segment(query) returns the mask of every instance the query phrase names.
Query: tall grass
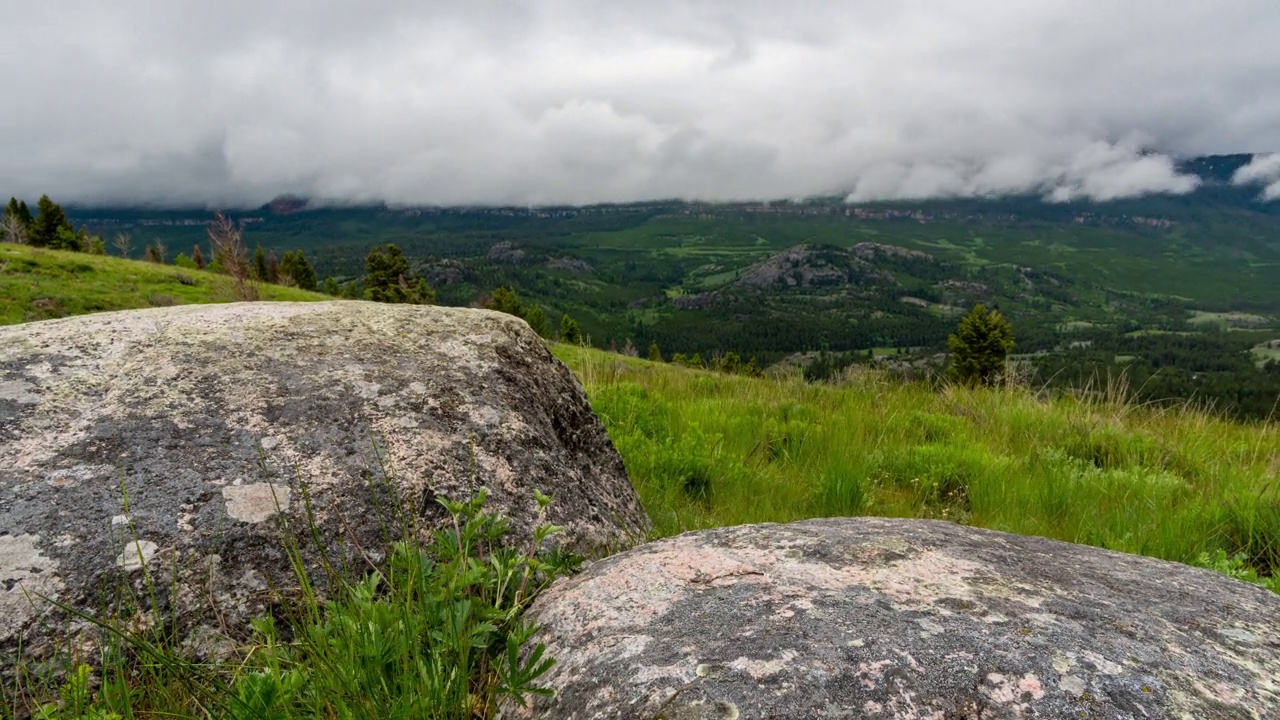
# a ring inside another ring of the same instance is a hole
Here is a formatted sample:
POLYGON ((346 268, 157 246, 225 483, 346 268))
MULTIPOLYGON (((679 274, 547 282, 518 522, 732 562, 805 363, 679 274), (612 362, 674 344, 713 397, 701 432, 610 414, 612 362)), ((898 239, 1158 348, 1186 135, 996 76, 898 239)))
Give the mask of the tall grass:
POLYGON ((849 515, 938 518, 980 527, 1054 538, 1189 563, 1233 563, 1239 574, 1273 577, 1280 573, 1280 435, 1275 425, 1238 424, 1187 405, 1170 408, 1139 407, 1126 401, 1124 387, 1113 383, 1078 397, 1047 398, 1017 386, 989 390, 902 383, 875 371, 858 369, 834 386, 808 384, 796 375, 759 379, 715 374, 616 356, 576 347, 558 346, 554 351, 576 371, 623 458, 660 537, 704 527, 849 515))

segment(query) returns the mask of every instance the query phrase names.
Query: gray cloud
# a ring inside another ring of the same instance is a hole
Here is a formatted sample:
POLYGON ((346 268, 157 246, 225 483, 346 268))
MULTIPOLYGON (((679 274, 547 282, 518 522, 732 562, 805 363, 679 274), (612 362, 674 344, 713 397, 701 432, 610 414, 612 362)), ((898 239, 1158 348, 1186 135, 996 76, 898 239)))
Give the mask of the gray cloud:
POLYGON ((64 0, 8 4, 0 34, 0 192, 87 202, 255 204, 285 192, 335 200, 405 203, 580 203, 658 198, 745 199, 844 194, 855 200, 1036 192, 1052 200, 1189 192, 1195 181, 1176 173, 1171 156, 1280 148, 1280 9, 1270 0, 1210 4, 1197 0, 981 0, 895 3, 863 1, 761 0, 496 1, 221 0, 64 0))
POLYGON ((1260 184, 1264 186, 1260 198, 1267 201, 1280 199, 1280 153, 1274 154, 1256 155, 1249 164, 1241 168, 1234 173, 1232 180, 1234 184, 1243 185, 1260 184))

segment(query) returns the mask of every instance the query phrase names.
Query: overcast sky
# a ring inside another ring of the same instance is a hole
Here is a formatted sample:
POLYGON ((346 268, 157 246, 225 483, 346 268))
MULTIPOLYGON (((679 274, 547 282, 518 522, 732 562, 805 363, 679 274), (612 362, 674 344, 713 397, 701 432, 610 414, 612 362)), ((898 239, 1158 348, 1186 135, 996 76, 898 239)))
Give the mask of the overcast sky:
MULTIPOLYGON (((1053 199, 1190 191, 1195 182, 1174 172, 1171 156, 1280 150, 1280 4, 1273 0, 984 0, 753 1, 573 0, 435 2, 431 0, 3 0, 0 11, 0 192, 33 198, 46 191, 59 201, 257 205, 283 192, 333 200, 405 203, 581 203, 659 198, 748 199, 847 194, 852 200, 1037 191, 1053 199)), ((1248 179, 1280 193, 1280 160, 1261 157, 1248 179)))

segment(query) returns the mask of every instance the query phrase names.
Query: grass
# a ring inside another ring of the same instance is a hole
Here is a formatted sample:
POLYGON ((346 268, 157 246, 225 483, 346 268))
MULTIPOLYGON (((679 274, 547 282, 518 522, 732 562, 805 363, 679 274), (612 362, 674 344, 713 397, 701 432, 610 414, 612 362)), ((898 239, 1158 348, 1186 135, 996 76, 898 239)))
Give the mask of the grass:
POLYGON ((1162 410, 1125 403, 1122 388, 1111 387, 1093 399, 1047 399, 1025 389, 975 390, 901 383, 875 371, 863 371, 839 385, 808 385, 794 374, 768 380, 729 376, 620 357, 578 347, 558 346, 554 352, 580 376, 661 536, 706 527, 848 515, 933 518, 1021 534, 1037 535, 1204 566, 1221 554, 1280 592, 1280 455, 1280 428, 1231 422, 1187 406, 1162 410))
MULTIPOLYGON (((77 252, 50 250, 0 242, 0 325, 62 317, 100 311, 199 303, 224 302, 234 299, 230 278, 209 272, 77 252)), ((301 301, 333 299, 324 295, 299 289, 263 284, 259 288, 262 299, 301 301)))
MULTIPOLYGON (((525 705, 529 696, 550 694, 536 682, 555 664, 543 644, 530 642, 537 629, 521 616, 543 588, 578 565, 578 557, 538 550, 560 528, 540 522, 525 551, 503 547, 506 519, 483 513, 484 491, 466 501, 440 500, 453 520, 422 543, 414 524, 415 510, 401 510, 394 519, 404 533, 386 549, 389 561, 364 579, 343 579, 329 598, 318 597, 289 528, 282 525, 281 540, 294 563, 300 597, 281 603, 279 614, 254 620, 249 642, 238 646, 228 659, 202 664, 188 659, 155 598, 167 589, 150 587, 150 603, 126 597, 118 604, 142 609, 153 617, 150 630, 127 623, 88 617, 70 608, 62 608, 99 628, 105 640, 98 658, 54 658, 72 665, 61 678, 20 666, 13 695, 0 693, 0 717, 34 717, 43 720, 120 720, 144 717, 194 717, 227 720, 284 720, 321 717, 450 720, 494 717, 503 702, 525 705)), ((535 492, 543 520, 551 499, 535 492)))

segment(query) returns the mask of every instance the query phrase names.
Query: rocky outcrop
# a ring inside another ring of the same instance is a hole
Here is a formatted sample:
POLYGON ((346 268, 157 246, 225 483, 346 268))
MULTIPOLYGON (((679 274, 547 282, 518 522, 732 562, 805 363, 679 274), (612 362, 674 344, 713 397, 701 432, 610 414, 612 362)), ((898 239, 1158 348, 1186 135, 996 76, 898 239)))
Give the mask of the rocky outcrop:
POLYGON ((520 264, 526 261, 526 254, 524 250, 516 248, 510 241, 503 241, 491 246, 486 256, 488 261, 495 264, 520 264))
POLYGON ((410 520, 425 534, 446 516, 436 495, 459 499, 486 488, 490 510, 510 518, 514 541, 525 541, 536 518, 535 488, 555 497, 549 520, 568 528, 559 539, 572 550, 596 556, 635 543, 649 527, 620 459, 576 380, 522 320, 488 311, 351 302, 188 306, 101 314, 0 328, 0 666, 22 638, 24 652, 35 657, 50 653, 55 637, 75 643, 86 627, 60 616, 45 598, 98 614, 122 587, 148 606, 153 590, 195 641, 240 627, 272 601, 271 587, 287 592, 294 579, 280 534, 297 538, 312 572, 326 562, 362 574, 379 562, 382 551, 410 520))
POLYGON ((558 663, 545 680, 557 693, 526 710, 509 708, 504 716, 561 719, 862 718, 988 720, 1011 718, 1170 718, 1275 720, 1280 705, 1280 596, 1205 570, 1087 547, 930 521, 850 518, 700 531, 649 544, 599 562, 579 576, 558 582, 537 601, 530 615, 558 663))
POLYGON ((461 261, 447 257, 430 263, 420 268, 420 274, 432 288, 446 287, 463 283, 468 277, 468 268, 461 261))
POLYGON ((890 258, 930 262, 934 260, 932 256, 926 253, 898 246, 869 242, 863 242, 854 246, 852 250, 854 255, 861 260, 872 262, 881 258, 890 258))
POLYGON ((576 274, 591 274, 594 270, 593 266, 582 259, 567 257, 554 257, 549 259, 546 264, 548 268, 553 269, 562 270, 576 274))
POLYGON ((848 284, 855 276, 850 265, 851 256, 840 248, 799 245, 772 256, 753 267, 734 283, 741 286, 775 289, 825 287, 848 284))

